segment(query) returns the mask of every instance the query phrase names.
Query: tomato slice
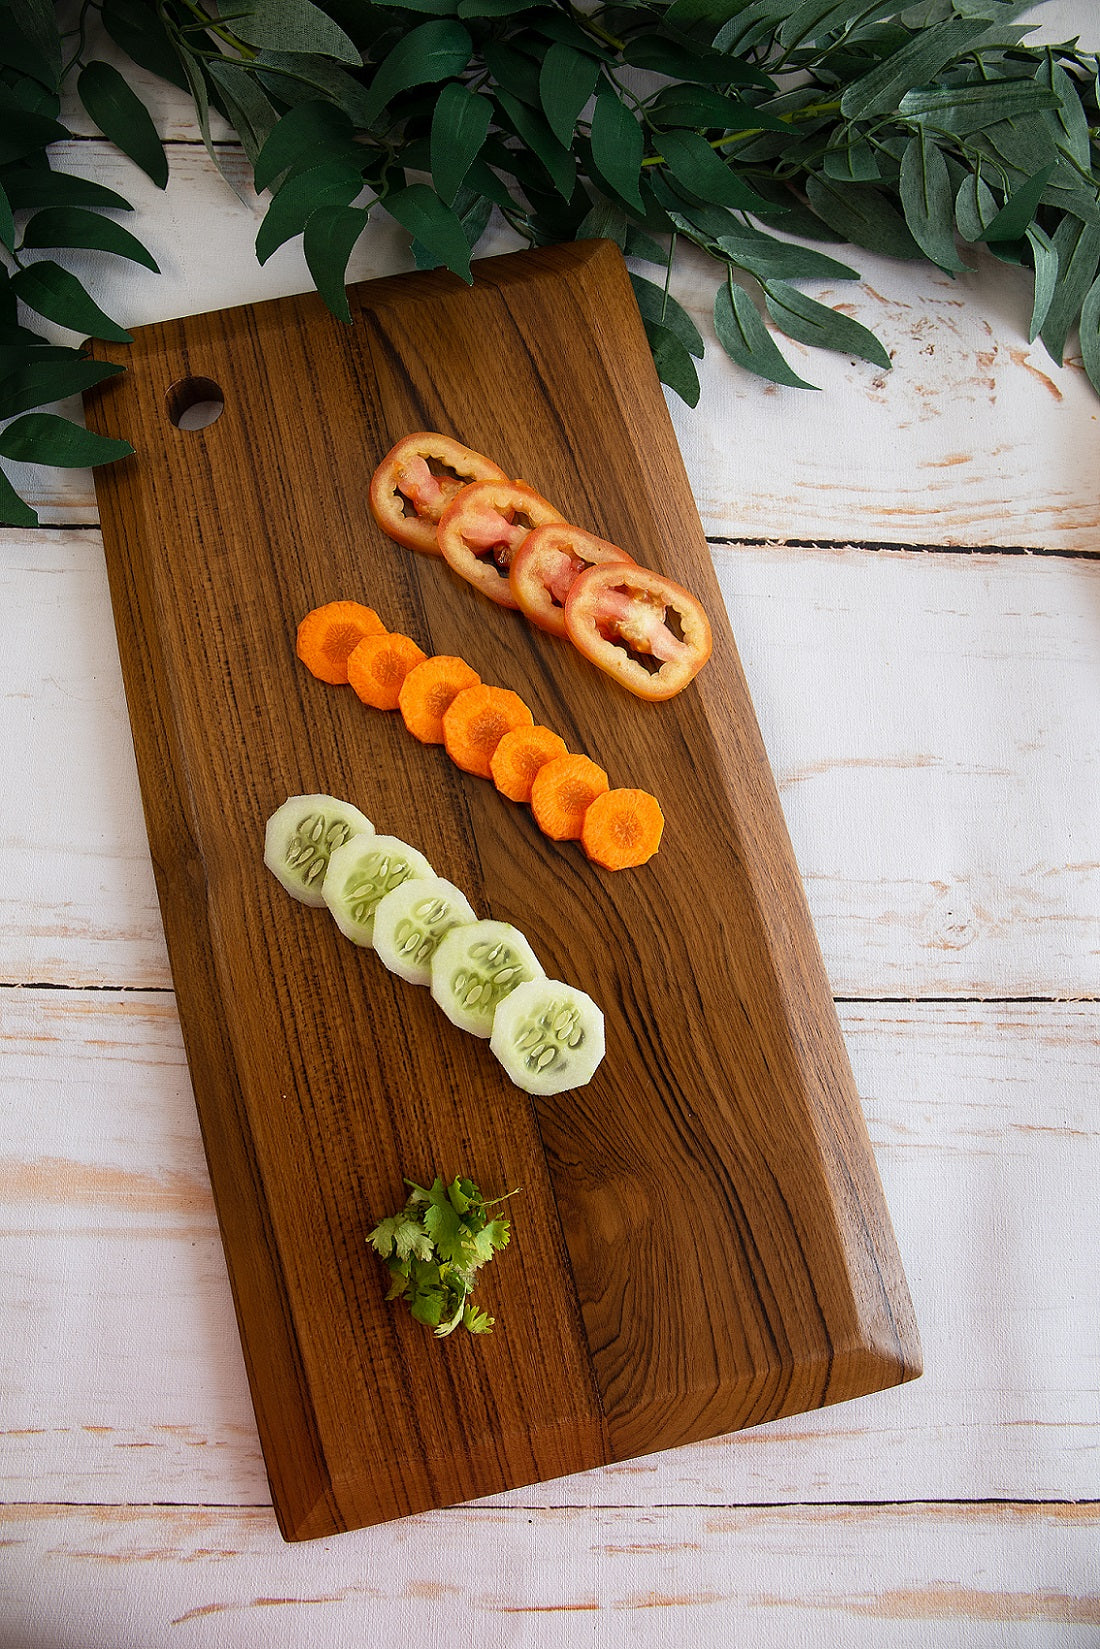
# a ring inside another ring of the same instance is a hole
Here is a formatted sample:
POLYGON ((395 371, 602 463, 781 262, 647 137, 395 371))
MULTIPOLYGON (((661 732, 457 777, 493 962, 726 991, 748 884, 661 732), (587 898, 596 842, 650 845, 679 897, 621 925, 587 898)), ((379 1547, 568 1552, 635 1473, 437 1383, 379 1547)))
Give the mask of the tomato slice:
POLYGON ((556 634, 566 636, 564 604, 575 578, 589 566, 611 562, 632 563, 633 559, 618 546, 568 523, 549 523, 530 532, 512 558, 509 576, 512 592, 520 609, 537 626, 556 634))
POLYGON ((438 524, 439 551, 454 571, 497 604, 516 609, 519 604, 510 584, 509 571, 514 556, 533 528, 565 521, 560 512, 523 480, 478 480, 463 488, 446 508, 438 524))
POLYGON ((436 432, 416 432, 405 437, 394 446, 375 470, 369 489, 369 502, 373 517, 382 530, 402 544, 425 553, 438 555, 437 526, 449 503, 463 487, 477 480, 507 481, 506 473, 488 458, 452 438, 436 432))
POLYGON ((649 700, 664 700, 676 694, 692 680, 711 654, 712 634, 705 611, 693 595, 667 578, 638 566, 609 563, 590 567, 576 576, 565 602, 565 623, 568 637, 585 656, 637 696, 649 700))

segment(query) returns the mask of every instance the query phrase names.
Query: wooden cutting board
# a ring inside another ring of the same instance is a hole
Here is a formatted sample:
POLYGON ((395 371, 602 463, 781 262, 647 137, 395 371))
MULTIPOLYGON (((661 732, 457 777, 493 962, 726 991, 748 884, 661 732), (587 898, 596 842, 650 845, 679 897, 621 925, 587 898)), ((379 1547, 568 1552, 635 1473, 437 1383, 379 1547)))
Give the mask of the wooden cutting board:
POLYGON ((472 289, 443 271, 372 281, 351 290, 353 325, 336 322, 313 294, 143 327, 130 347, 95 346, 129 370, 87 397, 91 425, 134 442, 137 456, 95 473, 114 608, 152 852, 187 1049, 275 1509, 287 1539, 311 1538, 689 1442, 891 1386, 920 1372, 911 1306, 818 947, 717 583, 621 256, 609 242, 590 242, 480 261, 472 289), (511 1085, 484 1042, 453 1029, 429 997, 342 938, 328 914, 293 902, 261 864, 265 819, 289 794, 342 795, 387 832, 411 841, 477 908, 524 930, 550 975, 578 983, 605 1009, 608 1055, 587 1088, 534 1102, 511 1085), (371 471, 396 439, 417 429, 446 431, 530 482, 567 515, 688 587, 706 604, 715 633, 713 658, 688 690, 661 705, 636 700, 560 641, 474 593, 439 561, 396 546, 373 525, 366 502, 371 471), (408 735, 400 721, 312 678, 294 657, 295 626, 307 609, 333 598, 359 599, 431 652, 460 654, 623 784, 655 792, 668 820, 660 854, 643 868, 610 874, 539 834, 530 813, 408 735), (386 1280, 366 1233, 404 1201, 403 1176, 427 1182, 469 1173, 488 1196, 512 1190, 513 1243, 485 1272, 476 1299, 498 1319, 492 1336, 437 1339, 384 1297, 386 1280), (178 408, 214 392, 225 397, 222 416, 202 430, 177 427, 178 408))

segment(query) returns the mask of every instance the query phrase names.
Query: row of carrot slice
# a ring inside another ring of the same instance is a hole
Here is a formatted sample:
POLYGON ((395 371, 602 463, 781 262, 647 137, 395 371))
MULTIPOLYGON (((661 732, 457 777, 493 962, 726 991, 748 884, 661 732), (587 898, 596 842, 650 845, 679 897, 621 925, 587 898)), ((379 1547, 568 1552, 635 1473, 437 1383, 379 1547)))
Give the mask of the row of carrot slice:
POLYGON ((664 819, 657 799, 645 790, 610 786, 606 772, 584 754, 570 753, 559 735, 536 722, 523 698, 509 689, 484 683, 468 662, 454 655, 429 655, 408 635, 388 631, 374 610, 354 601, 338 600, 311 610, 297 627, 296 654, 314 675, 333 685, 348 683, 363 702, 382 710, 399 710, 408 731, 425 744, 442 744, 454 762, 465 771, 493 781, 499 791, 513 801, 529 804, 539 828, 554 841, 579 840, 589 859, 610 871, 644 864, 659 849, 664 819))

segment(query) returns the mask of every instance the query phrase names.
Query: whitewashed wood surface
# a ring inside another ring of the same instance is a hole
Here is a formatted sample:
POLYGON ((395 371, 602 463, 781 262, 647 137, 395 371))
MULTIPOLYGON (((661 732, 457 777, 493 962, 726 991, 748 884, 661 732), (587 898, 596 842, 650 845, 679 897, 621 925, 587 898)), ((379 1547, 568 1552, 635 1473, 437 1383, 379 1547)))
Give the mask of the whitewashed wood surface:
MULTIPOLYGON (((488 1645, 749 1644, 766 1649, 1100 1644, 1100 1300, 1096 1239, 1100 1158, 1100 409, 1073 354, 1061 372, 1027 339, 1024 283, 984 259, 959 280, 858 254, 863 281, 823 294, 877 328, 895 359, 892 373, 784 345, 822 394, 771 390, 708 352, 699 409, 670 404, 771 758, 834 990, 922 1330, 927 1371, 918 1383, 805 1418, 302 1547, 282 1544, 270 1510, 160 931, 89 473, 23 472, 43 525, 0 532, 4 648, 0 650, 0 1565, 0 1649, 144 1649, 173 1642, 215 1649, 481 1641, 488 1645)), ((98 301, 126 324, 302 290, 309 281, 297 246, 257 266, 251 248, 260 213, 233 145, 222 152, 240 199, 206 157, 182 99, 144 85, 171 144, 172 181, 163 196, 79 122, 63 164, 116 186, 138 207, 132 223, 162 263, 162 276, 88 259, 98 301)), ((380 223, 355 257, 357 278, 409 267, 401 233, 380 223)), ((1050 37, 1100 29, 1090 0, 1037 7, 1050 37)), ((706 331, 713 276, 686 261, 675 285, 706 331)))

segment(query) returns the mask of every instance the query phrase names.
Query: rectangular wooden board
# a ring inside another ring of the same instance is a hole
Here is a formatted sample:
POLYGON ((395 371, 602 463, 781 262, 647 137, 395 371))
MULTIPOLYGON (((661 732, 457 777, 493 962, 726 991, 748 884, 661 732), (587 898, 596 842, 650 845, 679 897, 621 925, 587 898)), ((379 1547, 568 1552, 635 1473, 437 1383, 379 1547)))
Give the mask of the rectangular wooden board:
POLYGON ((129 369, 87 397, 91 426, 134 442, 136 455, 95 475, 150 842, 186 1044, 276 1514, 287 1539, 319 1536, 692 1441, 887 1387, 920 1372, 911 1306, 815 936, 713 568, 620 253, 608 242, 590 242, 480 261, 472 288, 443 271, 378 280, 352 288, 352 325, 337 322, 313 294, 146 326, 129 347, 95 346, 129 369), (342 937, 327 913, 293 902, 261 863, 265 820, 287 796, 315 791, 353 800, 382 831, 411 841, 486 914, 520 926, 550 974, 586 988, 607 1015, 607 1056, 588 1087, 534 1102, 510 1083, 484 1041, 453 1029, 430 998, 342 937), (373 525, 366 498, 373 468, 398 437, 421 428, 453 435, 532 484, 567 516, 691 589, 709 609, 715 637, 713 657, 687 691, 658 705, 634 698, 563 642, 477 594, 437 559, 401 548, 373 525), (309 608, 335 598, 359 599, 430 652, 460 654, 623 784, 656 793, 668 820, 660 853, 645 867, 611 874, 540 834, 530 812, 409 735, 401 721, 311 677, 295 657, 295 626, 309 608), (404 1200, 403 1175, 424 1181, 469 1173, 488 1195, 512 1190, 513 1242, 485 1273, 476 1298, 498 1319, 492 1336, 436 1338, 391 1303, 367 1232, 404 1200), (200 393, 207 379, 225 396, 222 416, 201 431, 176 427, 169 410, 200 393))

